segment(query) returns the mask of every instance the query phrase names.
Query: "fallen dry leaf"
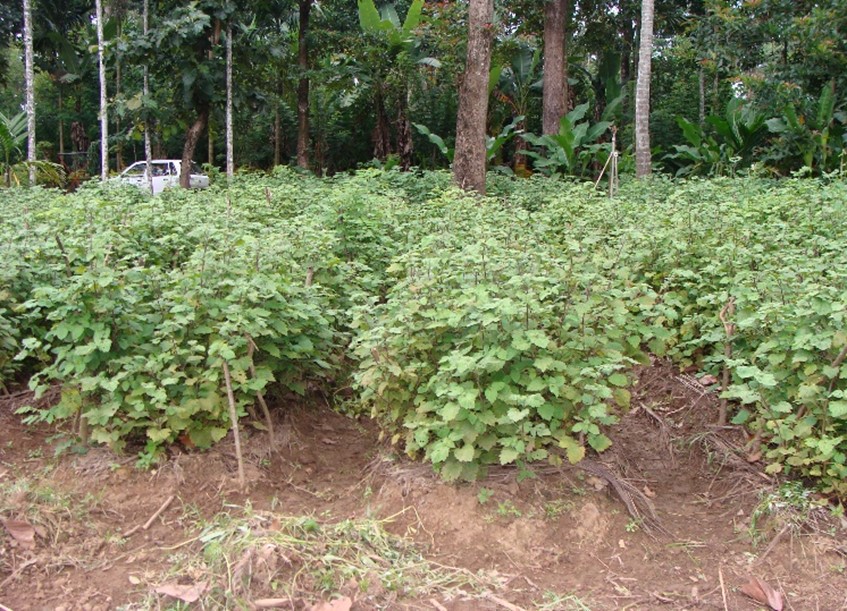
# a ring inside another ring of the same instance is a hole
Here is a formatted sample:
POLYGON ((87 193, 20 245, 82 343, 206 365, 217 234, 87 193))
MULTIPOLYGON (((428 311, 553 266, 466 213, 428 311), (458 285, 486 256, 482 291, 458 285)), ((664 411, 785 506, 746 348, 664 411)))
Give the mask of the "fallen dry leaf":
POLYGON ((128 578, 129 582, 133 585, 138 585, 141 583, 141 579, 139 577, 132 575, 131 574, 128 578))
POLYGON ((750 581, 741 588, 741 592, 759 603, 767 605, 774 611, 782 611, 784 605, 781 593, 770 586, 765 582, 757 577, 751 575, 750 581))
POLYGON ((699 378, 699 383, 703 386, 710 386, 718 383, 718 379, 714 375, 708 374, 699 378))
POLYGON ((34 527, 28 522, 20 520, 11 520, 3 520, 3 525, 12 537, 22 548, 29 549, 35 548, 35 536, 36 532, 34 527))
POLYGON ((187 603, 196 602, 206 590, 208 586, 206 582, 199 582, 195 584, 165 584, 155 589, 156 593, 172 597, 187 603))
POLYGON ((646 497, 651 498, 651 499, 656 497, 656 493, 646 485, 643 487, 643 491, 646 497))
POLYGON ((353 601, 348 597, 344 597, 328 602, 322 602, 315 605, 309 611, 350 611, 353 601))

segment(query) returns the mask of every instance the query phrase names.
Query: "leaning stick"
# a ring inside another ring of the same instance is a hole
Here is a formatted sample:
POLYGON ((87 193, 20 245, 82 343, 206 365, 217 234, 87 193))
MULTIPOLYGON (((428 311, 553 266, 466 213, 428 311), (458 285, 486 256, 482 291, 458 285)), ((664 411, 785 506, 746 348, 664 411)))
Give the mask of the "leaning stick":
MULTIPOLYGON (((728 362, 732 357, 732 340, 735 330, 735 325, 727 319, 735 314, 735 303, 734 296, 730 298, 721 310, 719 316, 724 328, 726 335, 726 340, 724 350, 725 361, 722 376, 722 394, 726 392, 729 386, 730 378, 730 371, 728 362)), ((720 427, 726 426, 726 422, 728 402, 724 396, 720 403, 718 425, 720 427)))
POLYGON ((230 418, 234 436, 236 457, 237 459, 239 484, 242 489, 245 487, 245 478, 238 421, 236 406, 229 367, 227 361, 223 360, 223 368, 228 398, 230 418))

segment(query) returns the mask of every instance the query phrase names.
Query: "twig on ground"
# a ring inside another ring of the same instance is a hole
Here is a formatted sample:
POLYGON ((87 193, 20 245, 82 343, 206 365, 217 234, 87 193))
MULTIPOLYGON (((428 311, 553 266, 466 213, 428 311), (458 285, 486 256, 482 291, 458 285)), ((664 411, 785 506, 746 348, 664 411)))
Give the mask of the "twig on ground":
POLYGON ((483 597, 500 606, 501 606, 509 611, 525 611, 524 609, 498 597, 491 593, 486 593, 483 597))
POLYGON ((448 611, 447 608, 442 605, 435 600, 434 599, 430 599, 429 601, 432 606, 437 610, 435 611, 448 611))
POLYGON ((153 523, 169 506, 173 501, 176 495, 170 495, 158 509, 151 516, 143 525, 137 525, 124 533, 123 534, 123 538, 127 538, 129 537, 139 530, 148 530, 153 523))
POLYGON ((37 563, 39 559, 33 558, 24 562, 19 566, 5 579, 0 583, 0 590, 4 589, 7 585, 13 581, 27 568, 32 565, 37 563))
POLYGON ((719 580, 722 596, 724 611, 729 611, 728 603, 727 598, 727 594, 726 590, 721 566, 719 566, 719 580))
POLYGON ((781 530, 776 534, 758 560, 760 562, 764 561, 764 560, 774 548, 782 538, 789 529, 791 525, 790 522, 785 524, 781 530))

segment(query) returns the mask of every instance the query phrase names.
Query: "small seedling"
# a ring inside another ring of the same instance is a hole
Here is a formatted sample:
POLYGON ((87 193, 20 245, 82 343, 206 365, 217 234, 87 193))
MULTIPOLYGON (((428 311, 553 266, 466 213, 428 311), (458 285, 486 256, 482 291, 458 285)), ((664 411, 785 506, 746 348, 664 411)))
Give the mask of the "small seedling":
POLYGON ((478 491, 477 498, 480 505, 486 504, 491 498, 493 494, 493 491, 487 488, 483 487, 478 491))

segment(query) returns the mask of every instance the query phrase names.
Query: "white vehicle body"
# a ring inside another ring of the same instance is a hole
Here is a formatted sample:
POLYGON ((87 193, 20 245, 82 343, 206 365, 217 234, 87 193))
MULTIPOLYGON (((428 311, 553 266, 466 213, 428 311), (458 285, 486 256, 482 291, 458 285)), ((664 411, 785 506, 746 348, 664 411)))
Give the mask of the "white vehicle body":
MULTIPOLYGON (((152 191, 154 195, 161 193, 165 188, 178 187, 182 164, 181 160, 158 160, 151 160, 152 176, 152 191)), ((149 184, 146 171, 146 161, 138 161, 126 168, 117 178, 121 182, 134 185, 145 191, 149 190, 149 184)), ((209 186, 209 177, 201 172, 196 163, 191 162, 189 184, 190 188, 205 188, 209 186)))

